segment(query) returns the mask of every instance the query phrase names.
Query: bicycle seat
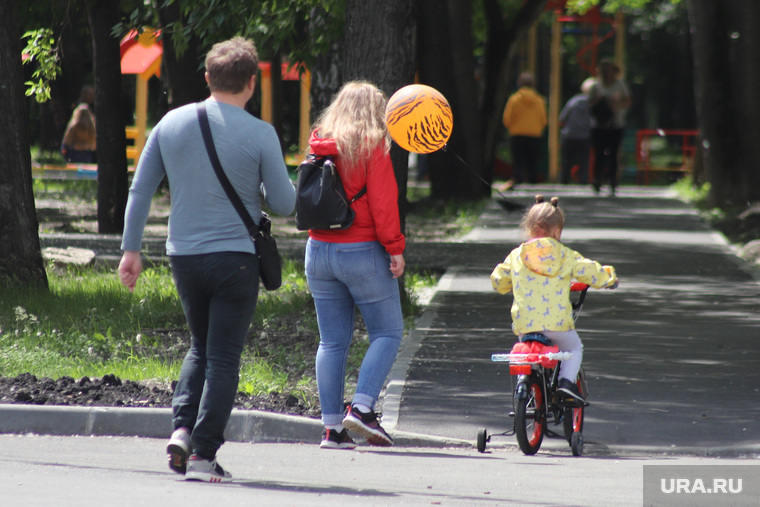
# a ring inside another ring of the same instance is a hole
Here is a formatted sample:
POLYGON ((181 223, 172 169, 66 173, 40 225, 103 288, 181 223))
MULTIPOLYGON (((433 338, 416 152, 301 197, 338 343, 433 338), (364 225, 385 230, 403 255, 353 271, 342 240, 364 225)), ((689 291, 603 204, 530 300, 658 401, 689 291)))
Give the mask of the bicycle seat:
POLYGON ((541 343, 544 345, 551 346, 552 344, 551 340, 547 337, 541 333, 526 333, 520 337, 520 342, 526 342, 533 341, 541 343))

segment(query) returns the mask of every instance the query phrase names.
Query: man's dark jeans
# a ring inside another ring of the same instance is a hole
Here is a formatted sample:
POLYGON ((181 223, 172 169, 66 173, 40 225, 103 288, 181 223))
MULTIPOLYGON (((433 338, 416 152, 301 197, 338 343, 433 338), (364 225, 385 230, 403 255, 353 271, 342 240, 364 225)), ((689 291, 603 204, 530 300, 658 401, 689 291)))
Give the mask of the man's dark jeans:
POLYGON ((618 155, 623 137, 623 129, 610 129, 592 128, 592 142, 595 160, 594 165, 593 186, 598 193, 603 182, 605 173, 609 181, 612 190, 614 191, 617 185, 618 161, 618 155))
POLYGON ((171 266, 176 287, 192 336, 192 343, 183 363, 173 399, 173 428, 185 427, 191 430, 194 452, 204 459, 213 459, 224 440, 223 433, 228 422, 238 388, 240 360, 247 332, 254 316, 258 294, 259 265, 255 255, 241 252, 222 252, 198 255, 171 257, 171 266))

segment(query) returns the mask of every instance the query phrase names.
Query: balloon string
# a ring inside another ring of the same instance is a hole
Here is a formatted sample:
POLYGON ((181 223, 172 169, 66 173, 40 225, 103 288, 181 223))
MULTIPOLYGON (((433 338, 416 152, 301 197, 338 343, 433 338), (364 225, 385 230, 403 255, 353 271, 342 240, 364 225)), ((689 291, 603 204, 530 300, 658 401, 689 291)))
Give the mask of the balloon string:
POLYGON ((453 154, 466 168, 492 190, 497 192, 503 199, 508 200, 508 199, 502 192, 495 188, 479 174, 470 167, 462 157, 457 154, 454 150, 449 149, 448 144, 444 144, 441 150, 445 152, 453 154))

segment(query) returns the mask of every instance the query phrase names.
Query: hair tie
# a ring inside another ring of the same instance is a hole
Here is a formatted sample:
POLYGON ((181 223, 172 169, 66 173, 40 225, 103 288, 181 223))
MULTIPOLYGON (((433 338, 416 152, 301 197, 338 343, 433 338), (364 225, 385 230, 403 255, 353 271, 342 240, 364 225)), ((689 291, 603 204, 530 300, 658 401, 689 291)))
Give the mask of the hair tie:
POLYGON ((553 207, 557 208, 559 200, 559 198, 558 197, 554 197, 550 199, 552 200, 550 201, 553 206, 553 207))
POLYGON ((541 194, 535 196, 535 203, 538 204, 542 203, 544 202, 544 198, 541 194))

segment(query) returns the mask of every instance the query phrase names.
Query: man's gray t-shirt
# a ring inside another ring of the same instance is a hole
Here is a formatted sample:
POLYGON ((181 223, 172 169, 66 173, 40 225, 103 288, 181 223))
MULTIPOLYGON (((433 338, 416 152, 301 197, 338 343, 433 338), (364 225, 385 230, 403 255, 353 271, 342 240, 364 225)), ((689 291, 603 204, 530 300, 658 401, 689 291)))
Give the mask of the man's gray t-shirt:
MULTIPOLYGON (((122 244, 122 250, 139 251, 152 197, 165 174, 169 181, 171 208, 166 249, 168 255, 192 255, 228 251, 255 253, 254 245, 243 223, 220 184, 206 151, 194 103, 169 112, 153 129, 142 152, 129 193, 122 244)), ((267 206, 277 215, 289 215, 295 207, 295 191, 287 173, 278 138, 273 127, 238 107, 208 99, 206 104, 212 135, 222 168, 255 221, 261 216, 260 192, 264 191, 267 206)))
POLYGON ((563 125, 561 129, 561 137, 564 139, 575 139, 588 140, 591 136, 591 119, 588 96, 583 92, 572 97, 567 103, 559 115, 559 122, 563 125))

